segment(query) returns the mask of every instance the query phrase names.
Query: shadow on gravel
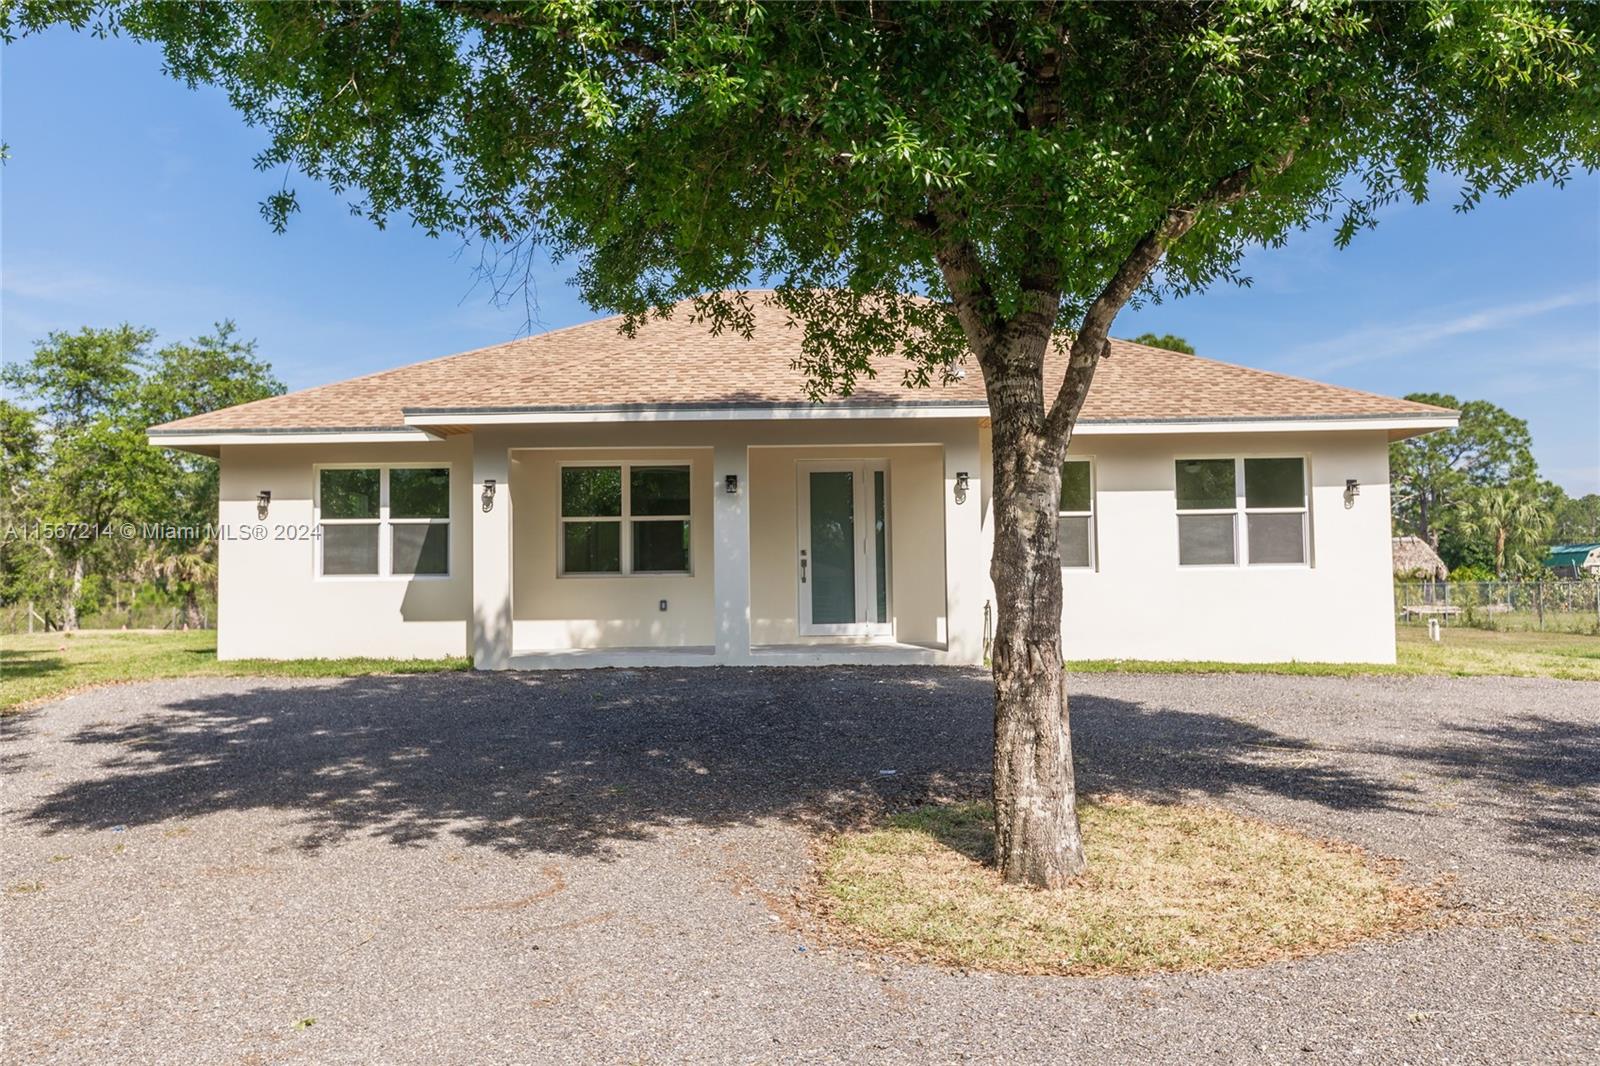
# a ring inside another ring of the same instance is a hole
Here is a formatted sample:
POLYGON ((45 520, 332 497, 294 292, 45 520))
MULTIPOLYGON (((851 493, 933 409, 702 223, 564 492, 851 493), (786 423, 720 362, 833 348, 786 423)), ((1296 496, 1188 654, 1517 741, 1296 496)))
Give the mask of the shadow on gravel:
POLYGON ((1560 853, 1600 854, 1600 723, 1562 720, 1536 714, 1520 714, 1495 723, 1444 724, 1435 740, 1414 748, 1392 748, 1385 753, 1425 762, 1436 772, 1488 788, 1492 794, 1479 802, 1493 805, 1498 820, 1507 826, 1512 841, 1528 848, 1560 853))
MULTIPOLYGON (((447 834, 464 843, 513 852, 603 853, 614 842, 646 838, 661 825, 686 822, 714 828, 772 815, 818 826, 843 824, 872 810, 940 797, 981 794, 988 784, 992 709, 989 677, 981 670, 864 668, 860 669, 713 669, 359 678, 318 684, 262 684, 246 692, 173 700, 129 720, 89 725, 64 738, 75 744, 104 746, 95 776, 61 787, 19 815, 45 831, 147 824, 223 811, 279 809, 302 829, 301 846, 314 849, 352 834, 377 835, 403 847, 447 834)), ((1329 762, 1304 742, 1240 720, 1085 695, 1071 700, 1082 785, 1089 791, 1122 791, 1158 799, 1266 791, 1344 810, 1377 810, 1403 804, 1410 789, 1329 762)))

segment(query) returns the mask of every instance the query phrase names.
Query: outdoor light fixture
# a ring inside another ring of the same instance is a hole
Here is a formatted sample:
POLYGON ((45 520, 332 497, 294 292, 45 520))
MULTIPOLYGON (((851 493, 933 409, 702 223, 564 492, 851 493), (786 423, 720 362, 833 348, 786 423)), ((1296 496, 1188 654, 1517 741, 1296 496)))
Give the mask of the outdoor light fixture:
POLYGON ((490 512, 493 508, 493 503, 496 491, 496 479, 484 479, 481 497, 481 508, 484 513, 490 512))
POLYGON ((1360 493, 1360 487, 1358 479, 1352 478, 1346 480, 1344 494, 1343 494, 1345 506, 1348 509, 1352 508, 1356 498, 1360 493))
POLYGON ((729 495, 737 495, 739 490, 739 479, 737 474, 727 474, 724 478, 725 493, 729 495))
POLYGON ((964 504, 967 498, 970 481, 968 472, 957 472, 955 479, 954 498, 957 504, 964 504))
POLYGON ((271 494, 270 490, 261 490, 258 494, 256 500, 256 508, 258 520, 266 520, 271 500, 271 494))

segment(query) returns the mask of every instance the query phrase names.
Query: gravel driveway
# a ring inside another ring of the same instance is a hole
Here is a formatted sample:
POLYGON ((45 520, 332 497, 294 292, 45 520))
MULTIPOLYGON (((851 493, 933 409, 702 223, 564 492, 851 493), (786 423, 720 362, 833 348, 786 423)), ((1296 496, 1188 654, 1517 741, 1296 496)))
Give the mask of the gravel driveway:
POLYGON ((16 1062, 366 1063, 783 1061, 1240 1062, 1576 1062, 1600 1059, 1600 684, 1511 679, 1096 676, 1074 679, 1074 735, 1085 789, 1192 798, 1355 841, 1404 861, 1408 878, 1449 882, 1460 920, 1420 935, 1256 970, 1134 979, 995 977, 950 973, 828 943, 792 905, 809 880, 808 831, 883 803, 984 786, 990 731, 987 676, 971 670, 878 669, 601 671, 560 675, 460 675, 315 681, 200 679, 105 688, 48 705, 3 725, 3 1058, 16 1062))

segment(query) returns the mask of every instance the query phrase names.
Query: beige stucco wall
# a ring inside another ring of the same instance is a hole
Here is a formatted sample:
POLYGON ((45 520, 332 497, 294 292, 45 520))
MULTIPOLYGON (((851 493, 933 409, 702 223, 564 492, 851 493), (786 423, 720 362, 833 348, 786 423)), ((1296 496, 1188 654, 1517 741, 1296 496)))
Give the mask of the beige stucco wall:
POLYGON ((710 449, 643 448, 635 449, 513 449, 511 466, 513 611, 513 648, 548 650, 591 647, 704 646, 713 644, 712 485, 710 449), (686 463, 691 466, 690 575, 559 575, 559 468, 564 461, 608 461, 686 463), (667 600, 668 610, 660 611, 660 600, 667 600))
POLYGON ((802 447, 760 447, 750 451, 751 595, 751 639, 754 644, 785 644, 826 638, 802 638, 798 631, 798 463, 803 460, 885 459, 888 463, 890 558, 889 600, 895 640, 910 643, 941 644, 945 639, 943 454, 938 446, 802 447))
MULTIPOLYGON (((1064 570, 1063 644, 1068 659, 1126 658, 1164 660, 1394 662, 1387 437, 1382 431, 1301 434, 1079 435, 1069 452, 1095 462, 1097 568, 1064 570), (1177 457, 1305 456, 1311 484, 1309 564, 1304 566, 1179 567, 1174 461, 1177 457), (1349 509, 1343 499, 1346 478, 1358 478, 1362 490, 1349 509)), ((992 541, 992 514, 985 500, 985 556, 992 541)), ((981 444, 988 464, 989 442, 986 432, 981 444)))
MULTIPOLYGON (((742 516, 748 512, 749 643, 796 644, 796 462, 803 458, 886 458, 891 465, 891 606, 899 641, 951 645, 950 661, 978 661, 993 523, 987 433, 969 420, 856 421, 792 421, 515 427, 432 443, 337 445, 231 445, 223 447, 220 519, 231 535, 220 544, 219 653, 223 658, 463 655, 474 613, 510 614, 514 649, 714 645, 720 623, 743 643, 743 598, 742 516), (556 463, 603 446, 620 455, 684 460, 694 466, 693 574, 686 577, 556 578, 556 463), (311 524, 315 463, 445 461, 452 465, 451 575, 440 579, 317 579, 314 539, 278 535, 311 524), (495 510, 481 514, 473 482, 475 474, 505 479, 495 510), (749 457, 739 508, 714 491, 749 457), (951 492, 955 471, 970 471, 975 498, 957 506, 951 492), (263 488, 274 494, 267 522, 256 522, 255 498, 263 488), (719 559, 728 593, 719 600, 715 578, 719 559), (494 549, 473 560, 473 537, 494 549), (259 525, 267 539, 243 539, 259 525)), ((1079 435, 1071 450, 1095 460, 1097 568, 1065 571, 1064 639, 1069 658, 1393 661, 1386 436, 1380 431, 1301 434, 1079 435), (1310 564, 1302 567, 1179 568, 1173 465, 1176 456, 1305 455, 1312 480, 1310 564), (1353 507, 1343 506, 1345 478, 1363 485, 1353 507)))
POLYGON ((399 658, 460 656, 466 653, 471 602, 471 451, 468 437, 445 442, 409 444, 223 446, 221 457, 219 521, 227 534, 219 543, 218 614, 218 658, 305 658, 369 656, 399 658), (313 528, 314 468, 318 463, 413 462, 446 462, 451 468, 450 576, 416 579, 376 577, 317 578, 316 540, 303 534, 313 528), (273 493, 267 519, 258 521, 255 498, 262 489, 273 493))

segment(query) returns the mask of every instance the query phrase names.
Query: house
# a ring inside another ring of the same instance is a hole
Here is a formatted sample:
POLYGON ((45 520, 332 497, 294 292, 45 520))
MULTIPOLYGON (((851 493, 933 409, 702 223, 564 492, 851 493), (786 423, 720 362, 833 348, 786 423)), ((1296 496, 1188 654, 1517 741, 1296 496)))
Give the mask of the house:
POLYGON ((1543 563, 1544 567, 1555 572, 1557 576, 1567 578, 1600 577, 1600 543, 1584 543, 1580 544, 1563 544, 1551 546, 1543 563))
MULTIPOLYGON (((992 621, 990 435, 980 375, 925 390, 904 389, 893 361, 846 399, 807 403, 796 358, 800 334, 777 307, 759 298, 754 338, 710 334, 685 307, 624 337, 613 318, 154 426, 150 442, 220 458, 219 657, 471 656, 481 669, 666 664, 982 663, 992 621)), ((1099 370, 1069 452, 1060 504, 1066 647, 1072 658, 1393 661, 1388 442, 1456 424, 1456 412, 1117 341, 1099 370)), ((1046 376, 1059 380, 1063 368, 1053 355, 1046 376)))
POLYGON ((1392 538, 1393 575, 1398 579, 1407 580, 1442 581, 1447 579, 1449 570, 1437 552, 1427 540, 1419 536, 1407 535, 1392 538))

